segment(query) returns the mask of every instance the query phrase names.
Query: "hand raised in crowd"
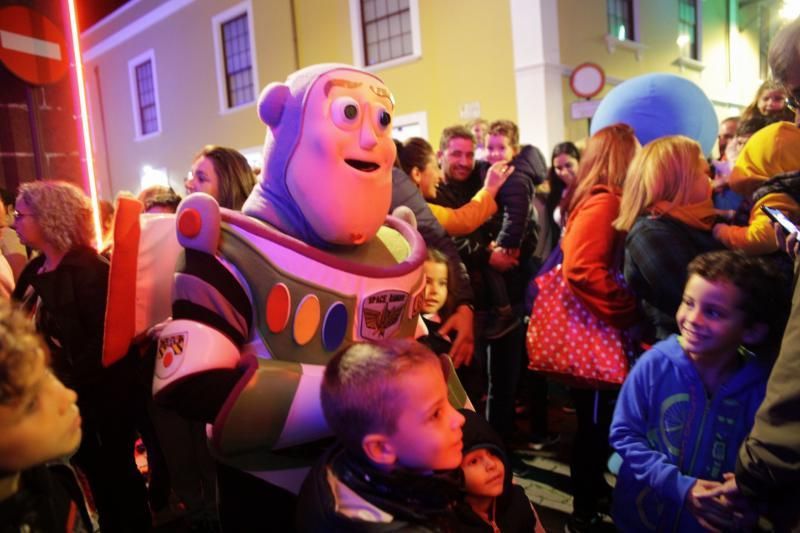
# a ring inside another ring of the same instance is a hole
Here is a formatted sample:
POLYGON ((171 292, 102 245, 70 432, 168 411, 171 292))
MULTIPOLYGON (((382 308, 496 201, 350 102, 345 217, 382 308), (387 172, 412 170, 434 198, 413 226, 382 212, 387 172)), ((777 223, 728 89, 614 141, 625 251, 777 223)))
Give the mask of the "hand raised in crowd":
POLYGON ((492 251, 489 258, 489 265, 496 270, 500 272, 505 272, 517 266, 518 266, 519 248, 509 249, 497 246, 492 246, 492 251))
POLYGON ((508 164, 507 162, 501 161, 492 165, 487 172, 484 182, 484 188, 493 196, 495 196, 499 190, 514 171, 514 166, 508 164))
POLYGON ((449 354, 456 369, 463 364, 469 366, 472 361, 474 350, 474 314, 472 308, 467 305, 460 305, 456 310, 444 323, 439 329, 439 333, 444 336, 453 336, 448 334, 454 330, 458 332, 449 354))
POLYGON ((780 249, 786 253, 794 260, 800 252, 800 243, 798 240, 798 233, 794 232, 790 234, 787 233, 780 224, 774 222, 773 226, 775 231, 777 243, 780 249))

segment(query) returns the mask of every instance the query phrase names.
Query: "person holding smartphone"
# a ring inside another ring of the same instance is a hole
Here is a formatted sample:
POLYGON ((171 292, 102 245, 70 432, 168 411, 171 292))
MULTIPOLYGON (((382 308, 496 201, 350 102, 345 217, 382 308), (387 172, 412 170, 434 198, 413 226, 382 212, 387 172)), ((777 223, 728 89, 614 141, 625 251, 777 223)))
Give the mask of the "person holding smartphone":
POLYGON ((768 206, 779 210, 790 219, 800 220, 800 205, 795 198, 800 190, 800 140, 800 128, 788 122, 778 122, 764 128, 754 134, 745 146, 738 158, 730 179, 730 186, 735 192, 753 198, 754 202, 747 226, 734 226, 726 224, 716 224, 712 230, 714 237, 729 248, 742 250, 750 255, 767 255, 779 250, 770 218, 762 211, 761 206, 768 206))

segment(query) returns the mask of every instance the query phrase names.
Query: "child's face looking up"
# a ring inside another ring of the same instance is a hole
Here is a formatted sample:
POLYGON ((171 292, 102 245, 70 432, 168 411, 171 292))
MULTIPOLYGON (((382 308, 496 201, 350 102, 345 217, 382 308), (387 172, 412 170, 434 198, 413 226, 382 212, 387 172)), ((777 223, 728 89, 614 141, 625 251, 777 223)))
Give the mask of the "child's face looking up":
POLYGON ((403 407, 393 434, 387 437, 387 444, 393 449, 396 456, 395 465, 419 472, 425 472, 458 468, 462 459, 462 429, 465 419, 448 401, 447 386, 441 366, 436 363, 430 362, 408 370, 398 377, 397 389, 402 392, 404 398, 403 407))
POLYGON ((677 312, 676 317, 686 351, 693 360, 715 362, 725 358, 736 358, 738 346, 743 342, 750 331, 747 326, 745 312, 739 308, 741 294, 739 289, 731 283, 724 281, 709 281, 696 274, 692 274, 685 287, 682 302, 677 312))
POLYGON ((422 312, 426 314, 430 314, 437 313, 444 305, 448 296, 448 265, 432 261, 425 261, 424 266, 425 281, 426 285, 425 290, 425 295, 422 312))
POLYGON ((488 137, 487 148, 487 161, 492 164, 504 161, 510 161, 516 154, 516 150, 510 143, 509 139, 505 135, 495 134, 490 134, 488 137))
POLYGON ((28 375, 23 377, 24 393, 12 403, 0 404, 0 470, 16 472, 29 468, 38 464, 70 454, 79 446, 81 438, 81 418, 76 404, 77 396, 74 391, 65 387, 46 366, 44 355, 40 352, 36 354, 37 360, 28 371, 28 375))
POLYGON ((502 460, 484 447, 465 454, 461 466, 464 473, 466 493, 472 496, 496 497, 501 495, 504 487, 505 469, 502 460))

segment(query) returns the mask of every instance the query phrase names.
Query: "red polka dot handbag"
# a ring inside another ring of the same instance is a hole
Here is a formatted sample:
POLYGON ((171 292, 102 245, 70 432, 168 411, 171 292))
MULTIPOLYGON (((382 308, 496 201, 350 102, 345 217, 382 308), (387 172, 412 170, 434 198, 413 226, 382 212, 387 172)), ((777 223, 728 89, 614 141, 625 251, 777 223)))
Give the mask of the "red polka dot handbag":
POLYGON ((634 344, 627 332, 612 327, 591 313, 572 292, 566 282, 560 264, 534 280, 539 289, 532 311, 526 337, 526 345, 529 358, 529 369, 547 374, 574 387, 591 388, 617 388, 627 376, 630 361, 634 355, 634 344))

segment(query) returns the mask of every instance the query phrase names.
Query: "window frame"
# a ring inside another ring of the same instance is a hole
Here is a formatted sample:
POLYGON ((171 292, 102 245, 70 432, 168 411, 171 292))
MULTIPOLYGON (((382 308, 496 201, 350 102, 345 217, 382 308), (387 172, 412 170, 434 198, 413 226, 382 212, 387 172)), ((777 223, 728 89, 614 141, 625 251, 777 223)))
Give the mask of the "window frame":
POLYGON ((622 0, 630 3, 630 13, 631 19, 630 23, 631 34, 626 33, 625 39, 619 39, 618 35, 611 32, 609 14, 609 3, 618 0, 606 0, 606 30, 608 35, 620 42, 631 42, 640 43, 641 39, 639 23, 639 0, 622 0))
POLYGON ((407 55, 371 65, 366 65, 366 52, 364 48, 365 34, 361 6, 361 0, 349 0, 349 5, 353 54, 353 64, 368 71, 372 72, 395 66, 417 61, 422 57, 421 36, 419 17, 419 0, 408 0, 410 17, 412 53, 407 55))
POLYGON ((160 111, 160 107, 158 85, 157 66, 154 49, 150 49, 132 58, 128 62, 129 84, 131 95, 131 99, 134 124, 134 140, 137 142, 146 140, 157 136, 161 134, 163 127, 160 111), (143 133, 141 118, 140 96, 136 74, 136 68, 148 62, 151 64, 155 107, 157 123, 157 128, 154 132, 143 133))
POLYGON ((258 78, 257 58, 252 4, 251 0, 246 0, 214 15, 211 20, 212 26, 212 32, 215 51, 215 59, 219 113, 223 115, 249 108, 256 105, 261 87, 258 78), (253 84, 253 100, 234 106, 228 106, 227 77, 225 62, 224 46, 222 40, 222 25, 244 14, 247 16, 248 39, 250 48, 251 70, 251 77, 253 84))
MULTIPOLYGON (((693 50, 689 44, 688 51, 685 57, 692 60, 700 62, 702 59, 702 2, 695 0, 678 0, 678 6, 679 10, 678 17, 678 34, 681 34, 680 27, 683 22, 680 17, 680 7, 682 2, 686 1, 693 4, 695 13, 694 33, 695 45, 693 50)), ((683 50, 681 50, 681 55, 683 55, 683 50)))
MULTIPOLYGON (((395 128, 401 128, 416 124, 418 124, 420 129, 420 134, 417 136, 427 139, 428 137, 428 119, 426 111, 421 111, 400 115, 392 116, 392 127, 394 132, 395 128)), ((398 136, 393 133, 393 138, 403 141, 410 136, 398 136)))

